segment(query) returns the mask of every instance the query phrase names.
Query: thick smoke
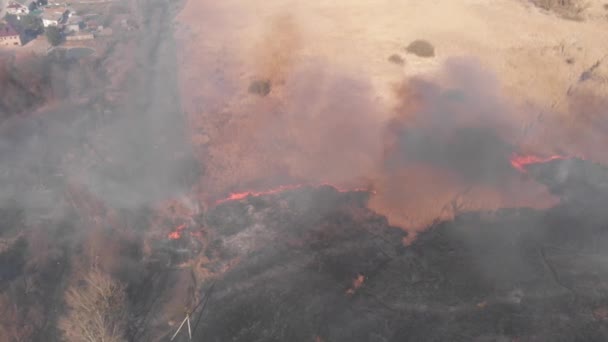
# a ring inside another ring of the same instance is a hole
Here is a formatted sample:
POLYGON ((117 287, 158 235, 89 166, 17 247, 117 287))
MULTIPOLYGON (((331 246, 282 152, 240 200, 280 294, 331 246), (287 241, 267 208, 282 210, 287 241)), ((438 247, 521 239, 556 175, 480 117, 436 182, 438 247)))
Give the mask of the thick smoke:
MULTIPOLYGON (((331 183, 341 186, 369 187, 377 191, 370 203, 375 210, 388 215, 392 222, 407 229, 417 229, 427 226, 438 217, 449 218, 458 210, 526 205, 545 206, 552 203, 551 198, 542 187, 522 178, 509 164, 510 157, 515 152, 516 124, 510 121, 511 106, 500 94, 499 83, 473 59, 463 58, 451 59, 435 74, 405 80, 395 88, 396 106, 390 106, 378 100, 370 80, 320 59, 297 58, 290 53, 288 58, 280 58, 280 62, 266 61, 260 69, 258 77, 273 80, 271 93, 265 97, 236 93, 231 99, 225 123, 207 128, 212 140, 207 146, 210 156, 208 173, 203 178, 209 196, 220 196, 231 191, 257 190, 289 183, 331 183), (275 64, 280 72, 267 69, 275 64)), ((286 32, 299 37, 291 23, 288 30, 281 30, 278 39, 284 41, 286 32)), ((278 45, 265 46, 276 56, 285 55, 278 45)), ((263 42, 273 41, 264 37, 263 42)))
POLYGON ((468 58, 449 59, 439 72, 426 78, 415 78, 406 80, 396 88, 396 95, 399 101, 393 119, 388 122, 382 136, 385 146, 383 161, 378 173, 378 196, 372 199, 371 207, 388 214, 394 223, 413 229, 424 228, 437 218, 451 218, 458 211, 482 209, 490 210, 507 206, 545 206, 552 203, 551 198, 543 188, 521 177, 508 163, 513 153, 518 153, 516 123, 511 119, 514 108, 500 93, 499 84, 489 72, 482 69, 478 61, 468 58))
MULTIPOLYGON (((2 87, 11 93, 0 105, 10 109, 12 116, 5 115, 0 138, 1 181, 4 185, 0 200, 17 200, 33 214, 35 210, 49 211, 57 209, 70 184, 83 187, 110 207, 121 208, 136 208, 186 192, 197 179, 201 167, 193 157, 185 132, 184 116, 180 109, 174 55, 173 40, 165 33, 166 37, 150 37, 142 41, 133 58, 147 62, 140 64, 136 78, 122 80, 131 84, 117 84, 121 92, 111 100, 107 94, 112 93, 99 85, 123 77, 110 70, 104 70, 102 60, 82 62, 66 59, 58 52, 46 57, 28 57, 11 66, 1 77, 2 87)), ((134 46, 118 46, 126 53, 134 46)))
POLYGON ((513 132, 508 122, 509 109, 498 94, 497 83, 488 73, 484 73, 474 60, 454 59, 447 62, 439 83, 422 79, 412 79, 400 87, 397 94, 402 102, 396 117, 389 124, 387 133, 393 141, 385 161, 387 168, 397 168, 405 164, 420 163, 429 164, 441 169, 448 169, 468 183, 502 182, 513 173, 508 166, 510 156, 513 152, 513 146, 505 139, 513 132), (414 108, 407 108, 411 103, 415 103, 414 108))

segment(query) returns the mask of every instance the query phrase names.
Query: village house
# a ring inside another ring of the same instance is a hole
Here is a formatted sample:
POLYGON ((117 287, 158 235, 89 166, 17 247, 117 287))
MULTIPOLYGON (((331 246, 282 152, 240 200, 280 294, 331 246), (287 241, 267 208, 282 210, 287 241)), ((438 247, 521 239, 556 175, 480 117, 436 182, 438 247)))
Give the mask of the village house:
POLYGON ((84 25, 84 22, 82 18, 78 16, 74 15, 70 16, 69 17, 65 25, 65 30, 68 32, 79 32, 84 25))
POLYGON ((55 8, 46 8, 42 14, 41 17, 44 27, 54 26, 58 26, 64 24, 67 20, 69 16, 69 10, 65 9, 66 8, 61 9, 55 8))
POLYGON ((0 23, 0 46, 21 46, 22 44, 20 36, 14 28, 10 24, 6 23, 0 23))
POLYGON ((10 0, 6 9, 7 14, 19 16, 23 15, 27 15, 30 11, 27 2, 22 1, 20 2, 12 0, 11 2, 10 0))

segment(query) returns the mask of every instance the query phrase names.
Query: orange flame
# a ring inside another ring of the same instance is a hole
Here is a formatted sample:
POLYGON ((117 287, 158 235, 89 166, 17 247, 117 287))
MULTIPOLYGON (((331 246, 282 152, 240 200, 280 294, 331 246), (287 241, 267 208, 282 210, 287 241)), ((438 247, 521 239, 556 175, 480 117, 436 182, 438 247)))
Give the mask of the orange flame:
POLYGON ((349 192, 365 192, 376 193, 372 190, 364 188, 344 189, 338 187, 327 183, 317 184, 319 185, 300 184, 282 185, 276 188, 271 189, 262 191, 247 191, 235 193, 231 193, 228 197, 216 201, 215 205, 231 201, 236 201, 244 199, 248 197, 257 197, 281 193, 287 191, 299 189, 309 186, 318 187, 327 186, 332 188, 338 192, 344 193, 349 192))
POLYGON ((533 164, 546 163, 555 160, 563 160, 568 158, 560 155, 555 155, 547 157, 542 157, 531 155, 520 155, 514 154, 510 160, 510 162, 513 167, 521 172, 526 173, 526 166, 533 164))
POLYGON ((357 290, 358 289, 362 286, 365 280, 365 276, 361 274, 358 274, 358 275, 353 281, 352 287, 347 290, 346 293, 346 294, 350 296, 354 295, 357 290))
POLYGON ((182 224, 178 226, 177 226, 174 231, 173 231, 168 234, 168 238, 172 240, 176 240, 181 238, 183 230, 188 226, 186 224, 182 224))

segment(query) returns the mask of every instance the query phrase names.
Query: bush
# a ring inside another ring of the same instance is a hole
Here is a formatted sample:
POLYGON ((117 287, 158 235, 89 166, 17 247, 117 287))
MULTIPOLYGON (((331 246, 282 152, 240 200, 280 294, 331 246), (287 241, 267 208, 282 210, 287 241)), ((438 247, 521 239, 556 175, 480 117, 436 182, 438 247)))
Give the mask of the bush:
POLYGON ((396 54, 392 54, 388 59, 389 62, 399 65, 403 65, 405 62, 403 58, 400 55, 396 54))
POLYGON ((435 53, 433 45, 427 41, 423 40, 415 40, 406 47, 406 51, 420 57, 434 57, 435 53))
POLYGON ((63 38, 61 30, 57 27, 53 26, 49 26, 51 27, 46 28, 46 36, 48 41, 52 46, 56 46, 62 43, 63 38))
POLYGON ((248 90, 249 92, 250 93, 262 96, 265 96, 269 94, 271 90, 271 82, 268 80, 255 80, 251 82, 251 83, 248 90))

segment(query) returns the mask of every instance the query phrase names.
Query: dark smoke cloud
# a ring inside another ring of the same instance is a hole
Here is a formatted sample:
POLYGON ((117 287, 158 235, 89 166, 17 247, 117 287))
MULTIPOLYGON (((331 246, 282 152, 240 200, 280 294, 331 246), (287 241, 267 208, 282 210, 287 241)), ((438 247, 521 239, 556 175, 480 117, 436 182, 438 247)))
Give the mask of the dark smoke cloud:
POLYGON ((510 110, 498 94, 497 83, 489 74, 483 72, 474 60, 460 59, 448 60, 445 66, 439 82, 417 78, 408 81, 398 89, 397 94, 402 101, 402 105, 395 119, 388 124, 388 133, 393 142, 386 159, 386 167, 397 168, 406 164, 423 163, 450 170, 466 182, 470 184, 502 181, 513 173, 509 166, 509 160, 514 148, 505 138, 512 133, 507 121, 510 110), (408 102, 418 104, 413 108, 407 108, 408 102))

